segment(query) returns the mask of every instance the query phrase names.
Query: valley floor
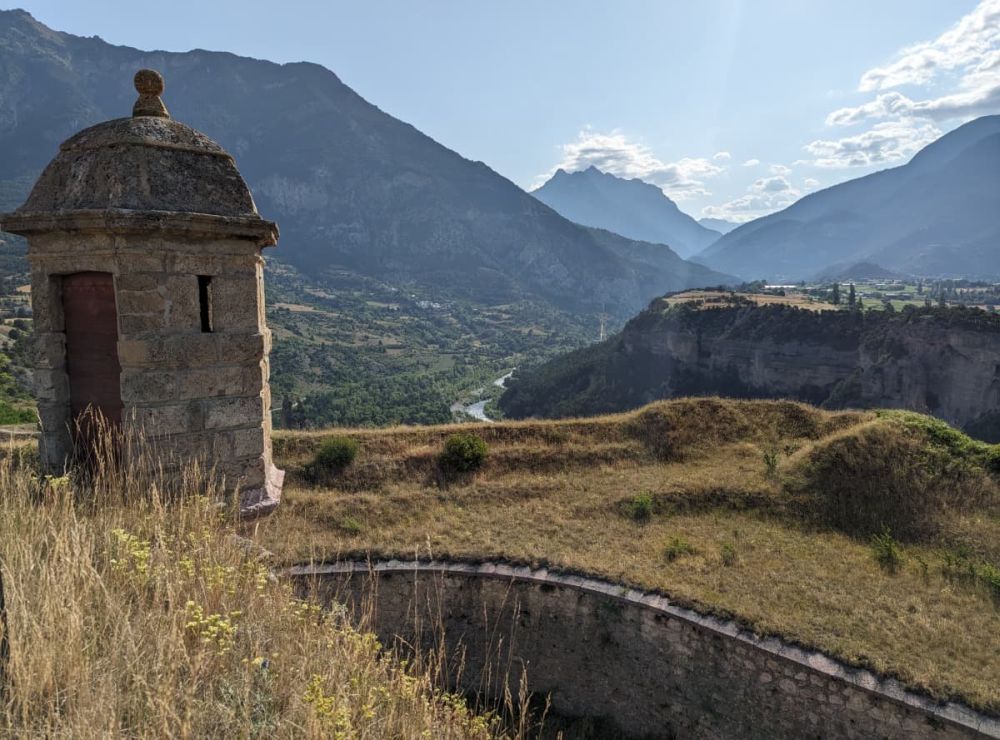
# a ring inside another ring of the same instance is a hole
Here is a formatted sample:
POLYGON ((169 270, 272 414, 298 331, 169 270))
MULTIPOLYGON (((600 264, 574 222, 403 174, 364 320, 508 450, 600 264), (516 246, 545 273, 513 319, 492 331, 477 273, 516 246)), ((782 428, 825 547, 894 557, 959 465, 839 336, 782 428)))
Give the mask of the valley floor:
POLYGON ((635 413, 581 420, 280 434, 275 442, 277 459, 289 472, 284 501, 275 516, 254 525, 258 539, 287 563, 334 560, 360 554, 472 559, 501 558, 596 574, 665 594, 701 610, 736 617, 761 634, 774 634, 898 678, 937 697, 959 698, 977 708, 1000 713, 1000 573, 1000 504, 990 468, 992 450, 924 417, 898 413, 831 413, 792 403, 688 399, 655 404, 635 413), (489 457, 480 471, 455 478, 442 473, 437 460, 445 437, 459 430, 478 433, 489 445, 489 457), (362 451, 353 465, 320 486, 309 481, 305 467, 322 441, 336 434, 356 438, 362 451))

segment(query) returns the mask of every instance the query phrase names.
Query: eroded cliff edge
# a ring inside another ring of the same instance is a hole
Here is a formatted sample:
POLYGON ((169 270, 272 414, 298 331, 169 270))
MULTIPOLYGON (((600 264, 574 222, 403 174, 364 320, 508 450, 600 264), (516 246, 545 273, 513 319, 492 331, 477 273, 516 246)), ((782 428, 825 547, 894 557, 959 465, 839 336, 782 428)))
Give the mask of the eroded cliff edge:
POLYGON ((499 405, 508 417, 562 417, 622 411, 662 398, 710 394, 746 398, 793 398, 829 408, 901 408, 933 414, 983 439, 1000 442, 1000 316, 964 307, 908 308, 900 312, 835 310, 813 311, 786 305, 753 305, 736 294, 722 307, 707 307, 696 301, 677 304, 659 298, 608 341, 561 356, 546 364, 514 376, 499 405))

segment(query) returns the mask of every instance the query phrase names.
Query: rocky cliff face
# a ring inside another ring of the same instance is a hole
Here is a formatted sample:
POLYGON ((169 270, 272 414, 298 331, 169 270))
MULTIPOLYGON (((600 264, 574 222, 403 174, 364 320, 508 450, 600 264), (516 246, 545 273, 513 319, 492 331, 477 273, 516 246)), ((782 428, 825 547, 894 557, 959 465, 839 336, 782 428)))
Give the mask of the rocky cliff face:
POLYGON ((659 398, 713 393, 738 397, 793 398, 833 408, 901 408, 930 413, 983 438, 1000 439, 1000 318, 975 309, 919 309, 894 314, 835 311, 819 313, 782 306, 738 306, 701 310, 690 303, 671 307, 656 301, 608 342, 571 353, 513 379, 499 405, 510 416, 563 416, 625 410, 659 398))

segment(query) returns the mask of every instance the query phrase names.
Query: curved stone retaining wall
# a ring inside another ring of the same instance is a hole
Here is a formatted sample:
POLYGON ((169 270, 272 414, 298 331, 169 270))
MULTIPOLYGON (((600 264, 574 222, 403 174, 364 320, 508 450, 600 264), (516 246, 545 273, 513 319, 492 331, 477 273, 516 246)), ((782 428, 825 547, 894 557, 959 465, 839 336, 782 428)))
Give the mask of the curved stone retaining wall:
POLYGON ((325 601, 373 606, 373 627, 387 645, 397 638, 426 648, 435 644, 442 630, 447 648, 463 652, 465 667, 459 687, 466 691, 495 690, 506 674, 515 691, 524 666, 530 692, 551 695, 552 709, 563 716, 601 718, 636 738, 941 738, 1000 737, 1000 721, 955 703, 940 704, 904 688, 898 683, 772 638, 760 638, 732 623, 679 607, 662 596, 595 579, 503 564, 386 561, 377 563, 352 562, 292 569, 287 573, 305 588, 310 582, 325 601))

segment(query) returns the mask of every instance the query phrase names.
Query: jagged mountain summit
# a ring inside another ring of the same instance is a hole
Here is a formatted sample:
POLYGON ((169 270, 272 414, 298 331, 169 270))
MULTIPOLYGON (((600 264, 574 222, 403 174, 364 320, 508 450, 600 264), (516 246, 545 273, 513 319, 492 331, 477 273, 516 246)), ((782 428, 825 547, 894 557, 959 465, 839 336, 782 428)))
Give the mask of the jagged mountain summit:
POLYGON ((978 118, 943 136, 917 153, 908 164, 864 176, 809 195, 783 210, 740 226, 696 257, 706 265, 750 279, 806 279, 832 266, 868 261, 894 272, 935 277, 1000 278, 1000 213, 995 206, 1000 199, 1000 115, 978 118))
POLYGON ((560 169, 543 185, 532 192, 534 196, 570 220, 584 225, 606 229, 631 239, 668 245, 681 257, 688 257, 701 251, 717 240, 721 234, 702 225, 685 213, 657 187, 638 179, 623 179, 592 166, 585 170, 570 173, 560 169))
POLYGON ((706 228, 719 232, 721 234, 726 234, 733 230, 741 225, 740 223, 719 218, 706 217, 698 219, 698 223, 706 228))
POLYGON ((469 161, 369 103, 322 66, 308 63, 282 64, 199 50, 184 53, 148 52, 53 31, 22 11, 0 11, 0 210, 18 206, 41 169, 70 134, 91 123, 126 115, 131 109, 131 75, 142 66, 160 70, 166 79, 165 101, 173 115, 212 137, 235 156, 263 214, 281 224, 280 258, 320 279, 326 272, 347 271, 396 284, 414 284, 483 304, 501 304, 520 299, 540 300, 563 309, 630 315, 659 293, 688 286, 725 282, 727 277, 684 261, 670 250, 573 224, 480 162, 469 161))

